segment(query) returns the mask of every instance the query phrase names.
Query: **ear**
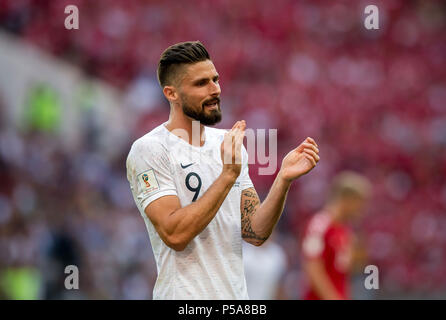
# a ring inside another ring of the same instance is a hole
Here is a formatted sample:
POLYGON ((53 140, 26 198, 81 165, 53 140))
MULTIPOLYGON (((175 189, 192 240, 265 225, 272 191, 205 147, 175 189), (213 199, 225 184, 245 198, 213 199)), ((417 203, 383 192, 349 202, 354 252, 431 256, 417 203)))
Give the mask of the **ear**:
POLYGON ((175 87, 171 86, 164 86, 163 91, 163 93, 168 101, 171 103, 175 103, 177 101, 178 97, 178 93, 175 87))

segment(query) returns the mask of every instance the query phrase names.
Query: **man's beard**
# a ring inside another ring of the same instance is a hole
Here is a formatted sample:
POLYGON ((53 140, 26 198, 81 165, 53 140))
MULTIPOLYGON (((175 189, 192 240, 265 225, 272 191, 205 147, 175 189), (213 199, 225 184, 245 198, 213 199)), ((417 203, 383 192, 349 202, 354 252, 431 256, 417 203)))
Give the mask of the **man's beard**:
POLYGON ((200 110, 195 109, 189 105, 186 99, 183 99, 182 108, 185 115, 191 118, 200 122, 201 124, 211 126, 221 121, 222 117, 220 106, 220 101, 219 97, 214 99, 210 99, 204 102, 201 106, 200 110), (212 110, 206 111, 204 104, 213 100, 217 100, 217 110, 212 110))

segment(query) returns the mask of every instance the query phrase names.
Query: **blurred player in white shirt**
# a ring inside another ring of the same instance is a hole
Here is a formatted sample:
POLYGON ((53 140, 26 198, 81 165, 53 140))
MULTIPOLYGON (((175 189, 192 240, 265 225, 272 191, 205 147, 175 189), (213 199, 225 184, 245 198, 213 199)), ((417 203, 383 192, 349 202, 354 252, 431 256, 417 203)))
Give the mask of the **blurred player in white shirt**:
POLYGON ((218 123, 221 119, 219 76, 206 49, 200 42, 185 42, 168 47, 162 55, 158 67, 158 80, 171 109, 169 119, 133 143, 127 159, 127 176, 135 202, 146 224, 157 266, 158 275, 153 294, 154 299, 248 299, 242 259, 242 239, 258 247, 269 237, 281 214, 291 182, 310 171, 319 160, 317 144, 312 138, 308 138, 286 156, 266 199, 261 203, 249 177, 248 168, 248 154, 242 145, 246 123, 238 120, 230 131, 207 127, 218 123), (192 129, 194 121, 199 121, 198 133, 194 138, 192 129))
POLYGON ((248 292, 250 299, 259 300, 270 300, 277 299, 279 296, 280 282, 286 270, 288 264, 286 254, 280 245, 273 240, 274 237, 270 237, 265 243, 265 244, 259 247, 255 247, 248 244, 243 245, 243 258, 245 269, 245 273, 247 284, 248 292))

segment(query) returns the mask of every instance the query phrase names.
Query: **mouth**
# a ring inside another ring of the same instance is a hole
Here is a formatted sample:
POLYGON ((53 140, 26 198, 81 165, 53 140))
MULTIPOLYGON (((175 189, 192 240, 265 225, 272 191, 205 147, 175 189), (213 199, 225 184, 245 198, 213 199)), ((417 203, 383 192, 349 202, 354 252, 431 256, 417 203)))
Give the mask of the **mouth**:
POLYGON ((203 103, 203 108, 214 110, 214 109, 218 109, 219 99, 214 99, 212 100, 211 100, 207 102, 203 103))
POLYGON ((218 109, 218 104, 216 103, 212 104, 206 104, 203 106, 207 109, 214 110, 214 109, 218 109))

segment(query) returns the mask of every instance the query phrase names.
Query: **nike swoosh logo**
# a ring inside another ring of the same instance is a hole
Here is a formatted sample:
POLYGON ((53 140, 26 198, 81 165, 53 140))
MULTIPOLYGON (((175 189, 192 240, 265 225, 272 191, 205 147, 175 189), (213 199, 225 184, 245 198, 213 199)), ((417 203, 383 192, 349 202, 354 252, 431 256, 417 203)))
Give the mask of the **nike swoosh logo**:
POLYGON ((184 165, 180 163, 182 169, 183 168, 184 169, 194 164, 195 163, 191 163, 187 165, 182 166, 184 165))

